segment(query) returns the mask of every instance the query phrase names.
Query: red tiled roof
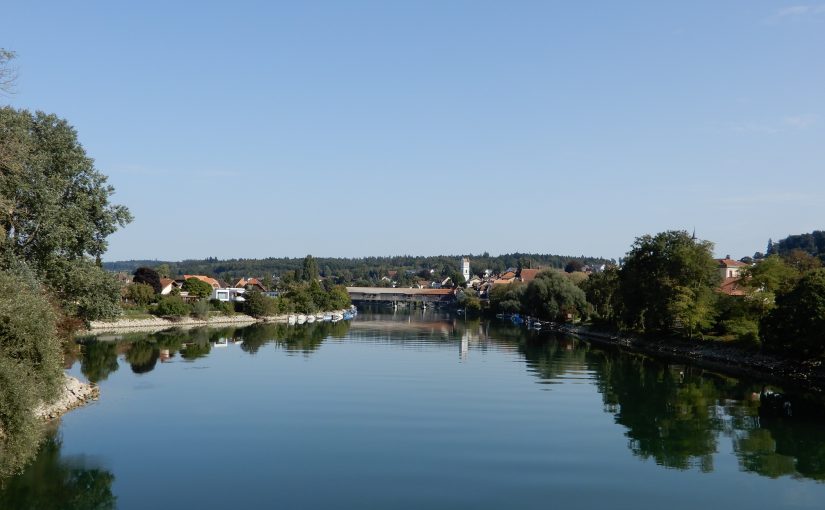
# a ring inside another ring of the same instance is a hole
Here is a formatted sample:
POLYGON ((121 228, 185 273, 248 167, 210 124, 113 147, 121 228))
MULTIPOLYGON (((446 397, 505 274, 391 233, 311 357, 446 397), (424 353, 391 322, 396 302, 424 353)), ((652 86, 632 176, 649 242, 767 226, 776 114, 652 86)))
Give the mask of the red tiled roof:
POLYGON ((164 288, 171 284, 175 283, 175 280, 167 278, 161 278, 160 281, 161 288, 164 288))
POLYGON ((500 276, 499 280, 500 279, 506 280, 515 278, 515 273, 511 271, 508 271, 501 275, 500 276))
POLYGON ((719 267, 728 267, 726 268, 735 267, 747 267, 748 264, 735 260, 726 258, 724 259, 717 259, 717 262, 719 262, 719 267))
POLYGON ((744 296, 746 293, 745 289, 740 285, 742 279, 738 277, 727 277, 722 283, 719 288, 719 291, 725 294, 733 296, 744 296))
POLYGON ((528 283, 535 279, 537 275, 540 271, 540 269, 522 269, 520 273, 520 278, 524 283, 528 283))
POLYGON ((214 288, 220 288, 220 283, 213 278, 201 275, 183 275, 184 280, 191 278, 195 278, 206 283, 210 285, 214 288))

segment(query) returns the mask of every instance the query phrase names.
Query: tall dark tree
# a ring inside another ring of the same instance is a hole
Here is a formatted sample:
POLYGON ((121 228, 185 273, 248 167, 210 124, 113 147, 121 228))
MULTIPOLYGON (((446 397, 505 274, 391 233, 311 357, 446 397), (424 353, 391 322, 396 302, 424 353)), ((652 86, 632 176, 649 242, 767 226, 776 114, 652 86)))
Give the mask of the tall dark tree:
POLYGON ((580 271, 584 268, 584 264, 578 260, 575 259, 568 261, 563 270, 568 273, 572 273, 580 271))
POLYGON ((140 267, 134 272, 133 283, 145 284, 151 286, 156 294, 160 293, 162 289, 160 281, 160 276, 156 270, 148 267, 140 267))
POLYGON ((302 267, 302 281, 313 281, 318 279, 319 273, 318 263, 311 255, 307 255, 304 259, 302 267))

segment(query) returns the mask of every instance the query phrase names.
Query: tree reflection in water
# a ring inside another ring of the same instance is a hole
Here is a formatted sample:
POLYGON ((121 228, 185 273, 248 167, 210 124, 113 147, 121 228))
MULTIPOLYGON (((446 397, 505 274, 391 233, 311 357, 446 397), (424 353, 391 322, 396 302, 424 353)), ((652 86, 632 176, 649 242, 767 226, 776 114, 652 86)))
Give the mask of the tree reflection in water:
MULTIPOLYGON (((326 339, 345 337, 402 343, 409 341, 456 342, 472 336, 475 348, 484 349, 490 344, 509 350, 517 349, 524 356, 529 371, 545 382, 563 378, 568 374, 588 373, 602 396, 604 408, 625 431, 631 454, 668 468, 709 472, 714 469, 714 457, 723 441, 729 440, 742 470, 769 477, 792 476, 825 481, 825 436, 821 432, 824 420, 759 416, 758 399, 751 398, 762 385, 719 375, 689 366, 673 364, 609 348, 601 348, 571 337, 539 334, 501 322, 458 321, 443 317, 423 321, 387 319, 385 315, 373 321, 362 321, 351 331, 349 322, 319 322, 297 326, 282 324, 258 324, 241 328, 171 330, 158 333, 126 335, 120 343, 88 342, 83 344, 81 368, 90 380, 101 381, 117 369, 117 355, 121 352, 135 373, 145 373, 179 353, 183 360, 193 360, 210 354, 213 345, 240 341, 241 350, 254 355, 268 343, 288 352, 308 356, 317 351, 326 339)), ((816 401, 809 404, 822 410, 822 402, 816 401)))
POLYGON ((0 508, 4 509, 73 510, 83 510, 90 509, 101 510, 116 508, 116 498, 112 492, 112 485, 115 478, 111 472, 82 457, 62 457, 61 452, 62 444, 60 438, 52 431, 41 446, 34 460, 20 473, 0 481, 0 508))
MULTIPOLYGON (((799 477, 825 481, 825 435, 821 434, 823 402, 816 400, 807 401, 805 410, 815 409, 801 417, 759 416, 758 392, 761 385, 723 376, 693 367, 654 360, 644 356, 593 347, 587 342, 567 337, 545 337, 541 338, 522 336, 518 346, 531 370, 540 378, 549 380, 561 378, 571 371, 590 370, 602 396, 606 412, 613 414, 616 423, 625 427, 630 451, 640 458, 653 460, 664 467, 683 470, 690 469, 709 472, 714 469, 713 460, 721 442, 729 438, 742 470, 773 478, 784 476, 799 477)), ((509 329, 496 330, 496 337, 506 336, 509 329)))

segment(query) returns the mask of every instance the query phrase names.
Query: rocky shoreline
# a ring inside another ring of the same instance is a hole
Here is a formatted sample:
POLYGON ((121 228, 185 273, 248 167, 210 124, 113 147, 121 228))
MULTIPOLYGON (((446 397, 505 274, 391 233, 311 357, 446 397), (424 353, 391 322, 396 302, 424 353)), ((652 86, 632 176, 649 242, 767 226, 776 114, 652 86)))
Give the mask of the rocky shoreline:
POLYGON ((825 393, 825 365, 820 361, 803 361, 780 358, 763 353, 750 351, 736 346, 715 342, 692 341, 675 339, 653 340, 620 336, 614 333, 600 331, 584 326, 567 327, 559 325, 558 330, 562 332, 585 338, 594 342, 674 361, 694 364, 701 367, 732 375, 758 378, 770 383, 786 386, 817 393, 825 393))
POLYGON ((96 385, 89 383, 85 383, 74 377, 64 374, 65 380, 62 386, 61 393, 55 402, 47 405, 42 405, 35 409, 35 416, 46 421, 52 420, 73 409, 84 405, 99 398, 99 389, 96 385))

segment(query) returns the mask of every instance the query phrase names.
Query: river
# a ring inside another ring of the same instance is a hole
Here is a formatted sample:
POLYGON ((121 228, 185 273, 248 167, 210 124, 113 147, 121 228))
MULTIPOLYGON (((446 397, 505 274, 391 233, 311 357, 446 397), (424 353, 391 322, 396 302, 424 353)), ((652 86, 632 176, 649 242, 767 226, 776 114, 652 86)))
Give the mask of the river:
MULTIPOLYGON (((101 400, 63 416, 26 470, 0 482, 0 509, 169 508, 378 508, 569 509, 824 508, 825 492, 825 423, 820 416, 759 414, 759 381, 730 377, 685 364, 672 364, 562 336, 530 332, 502 322, 468 321, 435 311, 391 314, 361 313, 354 321, 293 326, 260 324, 236 329, 202 329, 81 339, 76 359, 67 362, 69 374, 99 383, 101 400)), ((821 405, 815 398, 801 394, 812 410, 821 405)))

